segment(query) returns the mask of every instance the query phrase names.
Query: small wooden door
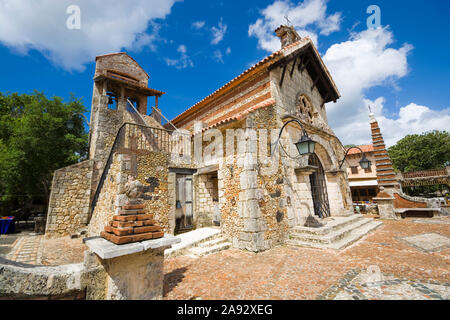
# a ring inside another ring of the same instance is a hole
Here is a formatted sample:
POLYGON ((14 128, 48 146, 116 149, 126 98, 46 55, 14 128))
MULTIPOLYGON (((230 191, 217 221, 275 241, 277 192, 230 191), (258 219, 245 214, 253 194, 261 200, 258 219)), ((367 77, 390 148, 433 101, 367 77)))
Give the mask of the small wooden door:
POLYGON ((192 175, 187 175, 177 174, 176 181, 176 227, 175 232, 182 232, 186 230, 191 230, 193 227, 193 208, 192 185, 192 175))

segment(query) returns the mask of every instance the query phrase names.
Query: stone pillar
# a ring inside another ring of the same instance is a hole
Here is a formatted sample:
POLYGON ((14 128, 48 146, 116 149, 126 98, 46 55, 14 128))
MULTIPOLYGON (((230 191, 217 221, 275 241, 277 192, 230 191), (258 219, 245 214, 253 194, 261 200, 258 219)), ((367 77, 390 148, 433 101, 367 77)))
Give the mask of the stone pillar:
POLYGON ((164 251, 182 240, 171 235, 166 235, 162 238, 135 243, 121 245, 117 245, 102 238, 98 237, 83 239, 90 250, 87 256, 90 256, 90 264, 97 264, 102 266, 105 271, 106 276, 104 286, 94 286, 99 291, 103 291, 91 296, 95 299, 116 300, 158 300, 162 299, 163 291, 163 281, 164 275, 163 271, 164 251))

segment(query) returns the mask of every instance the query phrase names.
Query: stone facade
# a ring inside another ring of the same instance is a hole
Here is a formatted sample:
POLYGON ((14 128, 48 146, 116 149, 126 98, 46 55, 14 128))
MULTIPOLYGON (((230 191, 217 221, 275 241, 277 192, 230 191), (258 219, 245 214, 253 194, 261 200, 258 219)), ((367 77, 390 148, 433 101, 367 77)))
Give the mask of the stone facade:
POLYGON ((220 219, 220 227, 224 235, 232 241, 234 247, 259 252, 285 242, 291 228, 303 225, 313 217, 318 218, 317 197, 313 195, 311 176, 320 170, 320 186, 327 214, 332 216, 347 215, 353 212, 346 171, 337 169, 345 151, 339 140, 328 125, 325 103, 339 99, 339 94, 311 39, 286 39, 282 49, 258 63, 171 121, 180 131, 168 134, 155 119, 146 115, 143 102, 136 105, 140 115, 126 108, 126 100, 130 93, 126 89, 118 87, 122 80, 134 85, 137 92, 159 96, 163 93, 145 87, 149 78, 128 55, 118 54, 98 58, 95 77, 90 148, 90 156, 95 160, 94 169, 95 192, 88 235, 98 235, 126 199, 122 188, 131 174, 146 187, 142 197, 147 212, 154 215, 156 222, 168 233, 175 233, 178 188, 178 175, 192 177, 193 222, 195 227, 210 226, 220 219), (315 157, 317 166, 310 166, 308 156, 299 157, 294 143, 306 132, 316 143, 315 157), (302 123, 303 130, 294 125, 288 126, 279 139, 278 150, 273 150, 281 128, 291 118, 302 123), (108 109, 107 93, 112 90, 119 96, 117 110, 108 109), (169 142, 180 132, 187 133, 180 142, 169 142), (136 123, 136 126, 121 126, 125 122, 136 123), (114 80, 107 77, 111 73, 115 76, 114 80), (181 158, 180 146, 184 154, 181 158))
POLYGON ((89 213, 90 201, 90 196, 92 188, 92 181, 93 161, 85 161, 56 171, 53 178, 46 227, 46 238, 58 237, 73 233, 86 227, 89 213))

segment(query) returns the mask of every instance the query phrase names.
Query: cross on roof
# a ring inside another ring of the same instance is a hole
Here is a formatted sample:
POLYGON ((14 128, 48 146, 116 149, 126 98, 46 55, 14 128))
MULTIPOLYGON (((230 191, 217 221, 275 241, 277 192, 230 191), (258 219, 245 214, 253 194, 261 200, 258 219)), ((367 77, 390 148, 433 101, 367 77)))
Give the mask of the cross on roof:
POLYGON ((291 26, 292 25, 290 20, 289 19, 288 15, 285 15, 284 17, 286 20, 288 26, 291 26))

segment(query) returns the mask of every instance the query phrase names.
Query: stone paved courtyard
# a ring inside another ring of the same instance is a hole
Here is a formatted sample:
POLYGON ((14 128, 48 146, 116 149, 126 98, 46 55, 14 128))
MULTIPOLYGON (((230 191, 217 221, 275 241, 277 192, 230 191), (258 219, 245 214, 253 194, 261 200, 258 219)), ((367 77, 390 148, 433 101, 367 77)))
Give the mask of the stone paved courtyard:
MULTIPOLYGON (((232 249, 198 259, 193 259, 183 256, 165 260, 165 274, 164 299, 449 299, 450 289, 450 250, 442 247, 433 251, 425 251, 401 238, 426 234, 438 235, 445 237, 450 237, 449 218, 441 219, 408 219, 397 221, 385 221, 383 226, 351 246, 339 252, 330 250, 281 246, 265 252, 257 254, 232 249)), ((434 240, 436 236, 424 236, 425 246, 431 246, 429 242, 434 240)))
MULTIPOLYGON (((450 235, 449 218, 429 219, 412 218, 399 221, 387 221, 378 229, 346 249, 339 251, 283 246, 257 254, 231 249, 197 259, 184 256, 165 259, 164 299, 317 299, 430 299, 435 300, 450 299, 450 252, 449 241, 450 235)), ((31 233, 0 236, 0 255, 8 257, 12 260, 34 264, 54 265, 81 262, 86 248, 80 239, 63 238, 46 240, 31 233)))

